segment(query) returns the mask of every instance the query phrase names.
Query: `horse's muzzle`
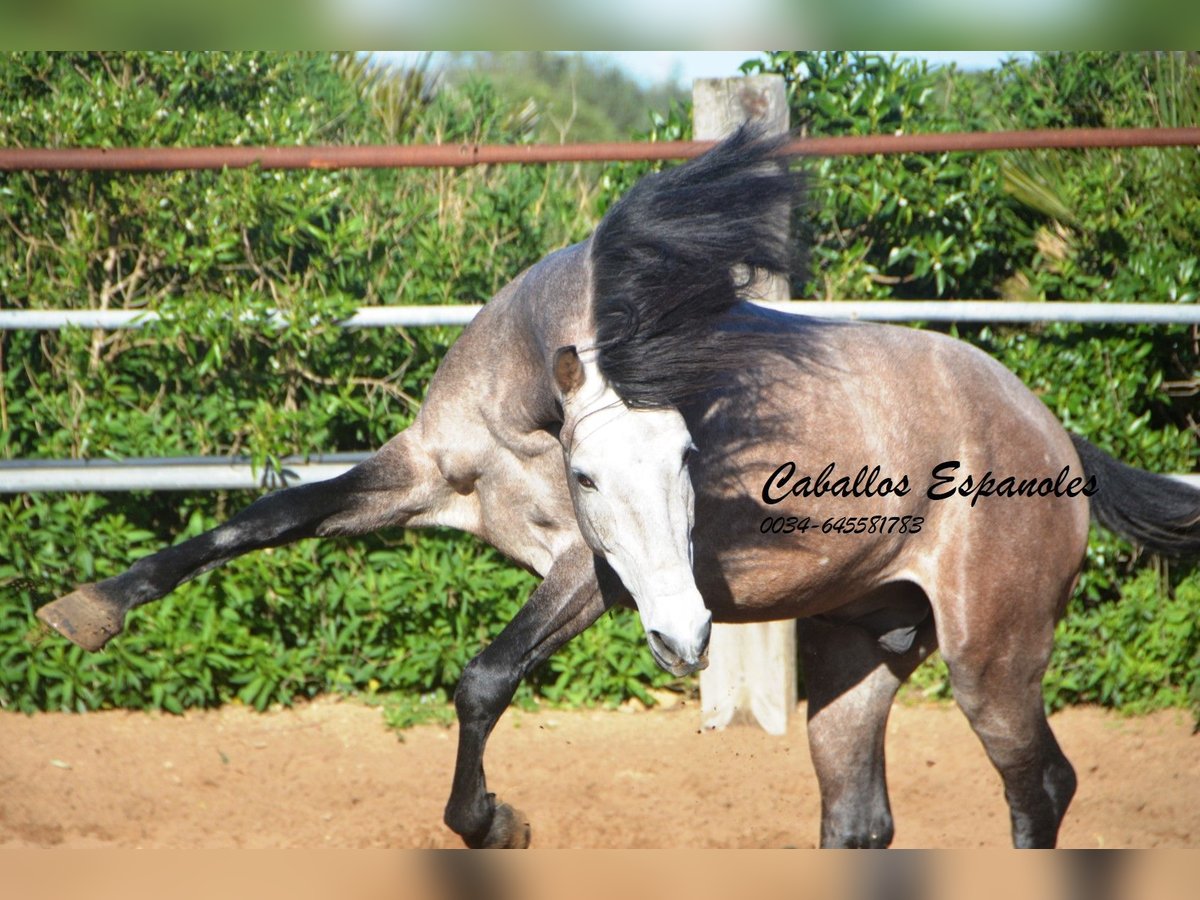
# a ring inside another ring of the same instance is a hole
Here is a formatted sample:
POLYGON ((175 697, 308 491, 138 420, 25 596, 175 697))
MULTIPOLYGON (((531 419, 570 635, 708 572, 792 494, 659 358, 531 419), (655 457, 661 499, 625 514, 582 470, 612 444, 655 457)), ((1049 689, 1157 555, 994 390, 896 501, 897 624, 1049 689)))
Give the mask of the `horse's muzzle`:
POLYGON ((677 677, 690 675, 706 668, 708 664, 708 648, 711 635, 711 619, 708 619, 695 639, 686 646, 657 631, 647 631, 647 638, 653 656, 660 667, 677 677))

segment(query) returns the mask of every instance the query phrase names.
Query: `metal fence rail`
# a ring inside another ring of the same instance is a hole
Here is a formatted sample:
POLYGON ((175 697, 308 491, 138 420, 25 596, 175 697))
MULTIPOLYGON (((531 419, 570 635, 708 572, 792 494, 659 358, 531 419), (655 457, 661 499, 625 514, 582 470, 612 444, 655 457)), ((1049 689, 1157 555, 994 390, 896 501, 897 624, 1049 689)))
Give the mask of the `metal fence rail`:
MULTIPOLYGON (((162 319, 158 312, 151 310, 51 310, 0 310, 0 331, 35 330, 56 330, 74 328, 111 330, 124 329, 139 329, 162 319)), ((423 305, 384 307, 362 307, 353 316, 338 323, 341 327, 356 328, 387 327, 399 326, 408 327, 465 325, 470 322, 483 306, 476 304, 457 305, 423 305)), ((285 317, 277 314, 270 317, 266 324, 286 325, 285 317)))
POLYGON ((256 467, 249 458, 180 457, 138 458, 119 460, 24 460, 0 461, 0 493, 20 493, 46 491, 73 491, 118 492, 146 490, 254 490, 309 483, 336 477, 372 454, 363 452, 327 454, 311 457, 289 457, 281 461, 280 469, 256 467))
MULTIPOLYGON (((948 300, 882 301, 846 300, 764 302, 759 305, 791 313, 827 318, 887 322, 1029 323, 1036 322, 1057 322, 1103 324, 1200 324, 1200 303, 1176 303, 1015 302, 987 300, 948 300)), ((57 330, 71 327, 108 330, 141 328, 160 319, 158 312, 145 310, 0 310, 0 330, 57 330)), ((455 326, 468 324, 483 306, 476 304, 428 305, 360 308, 355 314, 337 324, 349 328, 455 326)), ((284 325, 282 315, 271 320, 284 325)))
MULTIPOLYGON (((365 168, 462 167, 485 164, 524 163, 655 161, 692 158, 715 146, 713 141, 644 141, 547 145, 424 145, 89 148, 0 148, 0 171, 117 171, 138 172, 260 167, 273 170, 365 168)), ((787 152, 801 156, 870 155, 879 154, 1001 151, 1005 150, 1188 146, 1200 146, 1200 128, 1067 129, 821 137, 799 138, 787 144, 787 152)))

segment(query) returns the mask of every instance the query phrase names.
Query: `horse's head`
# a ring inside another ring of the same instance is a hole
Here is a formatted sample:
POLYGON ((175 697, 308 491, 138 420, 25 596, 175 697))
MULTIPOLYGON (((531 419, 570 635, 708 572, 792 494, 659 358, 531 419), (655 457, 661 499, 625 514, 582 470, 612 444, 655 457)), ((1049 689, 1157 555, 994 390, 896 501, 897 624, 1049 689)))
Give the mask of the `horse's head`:
POLYGON ((612 390, 598 370, 593 353, 566 346, 556 352, 552 370, 565 415, 561 435, 570 492, 581 533, 592 550, 604 557, 634 597, 653 655, 660 666, 676 675, 688 675, 706 666, 711 617, 696 586, 692 570, 692 530, 694 519, 694 497, 688 462, 695 449, 683 417, 675 408, 649 409, 630 407, 612 390))
POLYGON ((694 448, 679 405, 718 387, 765 351, 796 348, 745 318, 734 322, 748 274, 790 272, 794 253, 787 227, 802 184, 783 161, 784 138, 765 138, 760 127, 744 127, 708 153, 681 166, 644 178, 607 212, 588 244, 590 316, 578 329, 598 349, 581 353, 571 346, 558 349, 551 364, 563 410, 562 442, 575 514, 584 539, 595 553, 602 554, 635 598, 655 659, 678 676, 703 667, 712 623, 693 577, 691 539, 695 501, 687 461, 694 448))

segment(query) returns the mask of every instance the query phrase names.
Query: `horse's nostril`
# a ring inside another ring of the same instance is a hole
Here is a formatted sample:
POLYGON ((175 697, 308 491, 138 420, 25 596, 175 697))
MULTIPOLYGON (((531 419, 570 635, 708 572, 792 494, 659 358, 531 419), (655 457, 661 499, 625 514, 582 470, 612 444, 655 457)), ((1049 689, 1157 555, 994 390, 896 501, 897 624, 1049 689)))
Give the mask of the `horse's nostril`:
POLYGON ((662 633, 655 630, 651 630, 646 634, 651 644, 670 665, 682 661, 682 656, 677 651, 674 645, 662 633))
POLYGON ((712 621, 711 618, 705 623, 699 645, 699 651, 702 656, 706 653, 710 642, 712 627, 712 621))
POLYGON ((676 676, 689 675, 706 667, 708 662, 706 650, 702 648, 694 654, 692 648, 683 649, 661 632, 651 630, 646 632, 649 645, 659 665, 676 676))

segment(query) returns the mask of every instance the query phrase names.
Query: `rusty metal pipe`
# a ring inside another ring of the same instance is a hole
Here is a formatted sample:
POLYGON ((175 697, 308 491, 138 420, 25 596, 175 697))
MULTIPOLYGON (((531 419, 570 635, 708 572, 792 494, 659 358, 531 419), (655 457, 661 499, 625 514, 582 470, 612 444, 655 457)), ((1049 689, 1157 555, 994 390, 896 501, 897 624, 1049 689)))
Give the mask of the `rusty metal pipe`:
MULTIPOLYGON (((663 160, 693 158, 714 145, 707 141, 676 141, 668 142, 619 142, 552 145, 427 145, 97 148, 0 148, 0 171, 58 171, 81 170, 140 172, 234 168, 295 169, 386 168, 415 167, 462 167, 487 164, 663 160)), ((788 152, 805 156, 867 155, 876 154, 966 152, 1030 149, 1066 149, 1200 145, 1200 128, 1187 128, 1047 130, 800 138, 789 143, 788 152)))
POLYGON ((0 148, 0 170, 55 170, 162 171, 259 167, 266 169, 316 169, 431 167, 461 167, 498 163, 538 163, 596 161, 666 160, 698 155, 705 147, 688 142, 637 143, 631 142, 563 145, 416 145, 221 147, 102 148, 0 148))

